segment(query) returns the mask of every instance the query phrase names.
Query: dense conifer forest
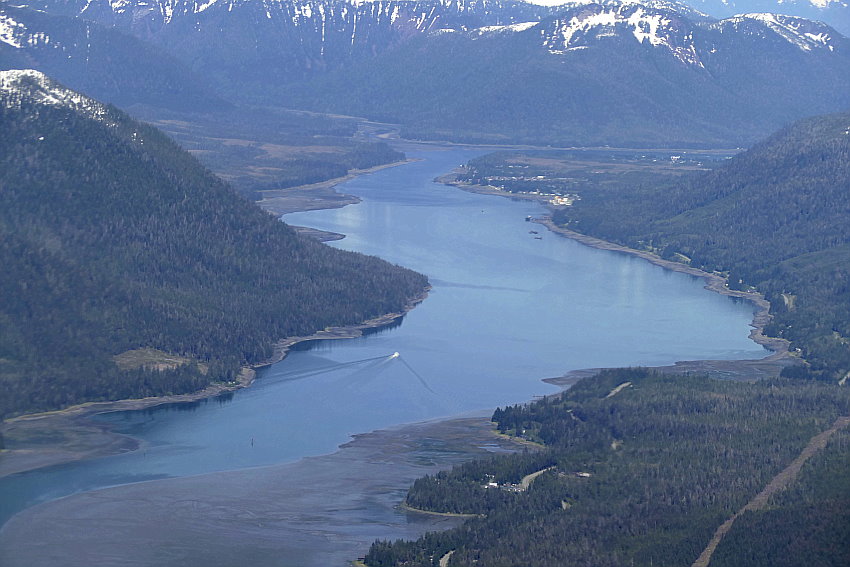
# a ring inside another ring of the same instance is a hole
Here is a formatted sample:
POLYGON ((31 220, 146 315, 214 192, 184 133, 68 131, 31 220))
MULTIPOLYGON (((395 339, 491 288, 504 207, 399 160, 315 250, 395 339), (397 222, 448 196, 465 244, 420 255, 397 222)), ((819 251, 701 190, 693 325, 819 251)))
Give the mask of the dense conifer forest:
POLYGON ((796 483, 772 499, 764 510, 747 512, 737 520, 714 555, 711 567, 757 567, 768 565, 775 567, 792 567, 804 563, 811 566, 850 565, 850 463, 850 437, 845 433, 836 436, 822 453, 817 455, 807 462, 802 474, 803 482, 796 483))
MULTIPOLYGON (((436 512, 477 514, 457 529, 429 534, 414 542, 376 542, 365 559, 368 566, 435 566, 451 552, 447 565, 554 566, 692 565, 720 525, 740 509, 801 453, 813 436, 829 428, 838 417, 850 415, 850 390, 819 381, 803 382, 782 379, 753 383, 722 381, 699 376, 670 376, 643 369, 617 369, 583 380, 562 394, 529 404, 497 409, 492 418, 501 432, 545 445, 541 449, 473 461, 416 481, 405 500, 412 507, 436 512)), ((777 564, 804 564, 803 558, 819 557, 818 565, 844 565, 850 554, 850 540, 846 536, 846 495, 850 493, 850 476, 846 475, 848 431, 834 433, 830 446, 812 459, 799 477, 764 512, 745 514, 717 550, 719 565, 773 565, 760 559, 785 555, 777 564), (802 505, 804 515, 793 514, 802 505)))
POLYGON ((368 256, 344 252, 296 236, 289 227, 242 198, 159 131, 107 106, 95 120, 67 107, 38 104, 26 97, 17 105, 0 99, 0 274, 0 416, 57 408, 85 401, 180 393, 196 390, 213 381, 233 379, 241 366, 268 358, 274 341, 285 336, 308 334, 331 325, 351 324, 401 309, 428 285, 424 276, 368 256), (156 349, 181 361, 161 366, 117 364, 115 355, 144 348, 156 349))

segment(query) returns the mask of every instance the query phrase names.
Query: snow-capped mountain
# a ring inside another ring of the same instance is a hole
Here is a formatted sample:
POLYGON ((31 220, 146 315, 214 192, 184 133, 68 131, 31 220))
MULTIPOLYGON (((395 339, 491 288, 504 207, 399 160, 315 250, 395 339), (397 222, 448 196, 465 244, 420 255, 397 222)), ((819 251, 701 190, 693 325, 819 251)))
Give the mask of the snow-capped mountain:
POLYGON ((596 4, 590 4, 585 7, 568 11, 562 16, 556 16, 541 32, 544 47, 552 54, 563 54, 573 50, 590 49, 600 42, 616 40, 663 48, 680 61, 687 64, 701 64, 694 43, 694 30, 697 24, 671 10, 654 8, 637 4, 626 4, 607 6, 596 4))
POLYGON ((753 13, 776 13, 785 15, 802 17, 807 19, 823 21, 845 35, 850 35, 850 1, 846 0, 687 0, 690 5, 717 18, 725 18, 740 14, 753 13))
MULTIPOLYGON (((720 19, 747 13, 772 13, 822 21, 846 35, 850 35, 850 0, 684 0, 684 4, 669 1, 666 6, 680 11, 685 3, 693 12, 706 14, 714 18, 720 19)), ((524 0, 533 4, 552 7, 564 5, 566 3, 577 4, 581 1, 567 2, 560 0, 524 0)), ((657 7, 663 6, 665 2, 657 1, 651 3, 657 7)), ((645 3, 640 0, 623 0, 622 2, 645 3)), ((584 3, 592 4, 595 0, 585 0, 584 3)))
MULTIPOLYGON (((834 48, 835 31, 821 24, 782 16, 745 15, 718 22, 681 4, 661 1, 578 1, 549 6, 510 0, 151 0, 31 0, 30 6, 47 12, 80 17, 125 30, 139 38, 156 43, 204 73, 243 75, 253 67, 261 78, 291 79, 293 72, 302 74, 344 65, 353 58, 373 56, 418 36, 446 33, 483 34, 528 32, 531 28, 543 38, 542 44, 549 53, 562 54, 616 39, 664 49, 684 64, 701 65, 701 49, 716 49, 725 42, 715 38, 713 47, 699 43, 716 32, 727 37, 738 31, 767 39, 777 34, 802 49, 834 48)), ((10 43, 20 42, 13 25, 6 24, 0 33, 10 43)), ((34 35, 26 41, 40 41, 34 35)))
POLYGON ((132 36, 87 20, 38 12, 30 9, 13 7, 0 1, 0 69, 34 68, 44 72, 75 89, 99 99, 125 106, 136 103, 144 103, 175 108, 219 107, 224 104, 189 68, 161 49, 132 36))
POLYGON ((109 114, 107 107, 103 104, 65 87, 38 71, 30 69, 0 71, 0 104, 7 108, 20 108, 25 103, 67 108, 77 113, 99 121, 106 121, 109 114))
MULTIPOLYGON (((502 139, 505 132, 526 139, 579 142, 647 142, 666 136, 683 143, 704 141, 744 143, 806 113, 838 111, 850 107, 850 42, 828 25, 797 17, 751 13, 718 20, 680 3, 660 1, 581 0, 550 6, 516 0, 20 0, 49 15, 96 22, 154 45, 215 85, 218 91, 235 100, 353 114, 409 124, 418 135, 454 136, 458 128, 484 139, 502 139)), ((9 22, 0 34, 8 46, 23 51, 46 40, 33 34, 25 37, 9 22)))
POLYGON ((548 12, 548 8, 507 0, 448 0, 351 2, 336 0, 31 0, 27 6, 54 14, 84 18, 130 33, 140 39, 159 45, 200 71, 222 80, 235 77, 248 82, 289 81, 294 75, 311 73, 345 64, 352 59, 372 56, 415 37, 440 29, 465 29, 540 19, 548 12))
POLYGON ((725 19, 708 26, 708 30, 760 38, 774 34, 803 51, 824 50, 833 51, 840 46, 846 46, 846 40, 833 29, 823 23, 798 17, 778 15, 767 13, 753 13, 740 15, 725 19))
POLYGON ((555 17, 550 23, 540 26, 540 32, 544 39, 543 44, 550 53, 561 54, 574 50, 591 49, 600 42, 618 40, 666 50, 670 55, 684 64, 704 67, 703 60, 726 46, 730 36, 749 38, 767 45, 779 38, 803 51, 824 50, 831 52, 848 44, 846 39, 825 24, 800 18, 771 14, 745 14, 719 21, 705 19, 694 21, 672 10, 647 7, 635 2, 610 6, 593 4, 566 12, 564 17, 555 17))

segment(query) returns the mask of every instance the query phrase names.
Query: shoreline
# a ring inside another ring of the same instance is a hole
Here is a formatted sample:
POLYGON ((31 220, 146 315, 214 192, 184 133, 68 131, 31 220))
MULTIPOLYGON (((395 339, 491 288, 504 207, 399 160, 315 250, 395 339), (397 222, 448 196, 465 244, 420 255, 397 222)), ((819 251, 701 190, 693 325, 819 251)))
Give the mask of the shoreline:
POLYGON ((372 173, 389 168, 420 161, 414 158, 406 158, 400 161, 379 165, 364 169, 352 169, 344 176, 326 180, 315 183, 279 189, 259 191, 263 198, 254 202, 262 209, 274 215, 282 215, 290 213, 339 208, 358 203, 362 200, 357 196, 336 192, 334 187, 363 175, 372 173))
POLYGON ((403 502, 397 507, 402 511, 411 513, 440 517, 465 519, 485 517, 481 514, 452 513, 450 512, 437 512, 413 507, 404 502, 403 502))
POLYGON ((283 360, 287 355, 293 346, 299 343, 314 340, 348 339, 361 337, 364 330, 379 328, 389 324, 404 316, 427 298, 432 288, 429 284, 418 296, 409 300, 401 311, 381 315, 357 324, 335 327, 329 327, 307 336, 301 336, 287 337, 276 342, 273 347, 273 353, 270 358, 252 366, 251 370, 265 368, 283 360))
POLYGON ((455 148, 478 148, 496 151, 530 150, 551 151, 579 151, 583 150, 623 152, 650 151, 656 151, 690 153, 694 152, 724 154, 730 152, 740 152, 744 148, 717 148, 711 147, 707 148, 682 146, 674 147, 652 147, 608 146, 604 145, 588 146, 575 145, 555 146, 545 144, 525 143, 473 142, 454 142, 450 140, 424 139, 410 139, 398 137, 398 127, 395 133, 389 132, 375 136, 388 143, 395 142, 426 146, 443 146, 455 148))
POLYGON ((401 311, 381 315, 357 324, 326 328, 310 335, 287 337, 276 342, 273 347, 273 355, 263 362, 242 368, 237 381, 230 383, 214 383, 201 390, 192 393, 99 402, 88 402, 62 409, 19 416, 5 420, 2 425, 2 433, 7 442, 26 444, 28 439, 48 438, 48 442, 18 449, 6 449, 0 452, 0 479, 10 475, 81 460, 120 454, 140 449, 142 442, 134 437, 113 432, 108 424, 95 422, 89 419, 95 415, 109 412, 142 410, 166 404, 195 402, 250 387, 256 378, 256 370, 268 367, 284 359, 294 345, 305 341, 358 338, 367 330, 385 326, 402 317, 427 298, 431 287, 430 286, 408 302, 401 311))
MULTIPOLYGON (((242 368, 235 382, 227 383, 211 383, 204 389, 191 393, 98 402, 87 402, 58 410, 21 415, 0 421, 0 433, 8 448, 0 450, 0 480, 11 475, 82 460, 115 455, 138 450, 143 444, 138 438, 113 432, 107 424, 94 422, 91 417, 101 413, 142 410, 166 404, 196 402, 251 386, 256 377, 256 370, 268 367, 284 359, 292 347, 298 343, 314 340, 359 338, 364 330, 382 327, 404 316, 427 298, 431 288, 429 284, 420 294, 410 299, 400 311, 384 314, 356 324, 325 328, 310 335, 281 338, 273 346, 273 354, 268 360, 242 368)), ((330 192, 340 197, 335 200, 325 199, 316 207, 307 206, 286 211, 291 212, 341 207, 360 202, 359 197, 337 193, 332 189, 337 185, 362 175, 388 168, 415 162, 420 160, 409 159, 360 170, 351 170, 346 176, 308 185, 278 191, 302 194, 286 202, 298 200, 304 205, 303 192, 317 191, 330 192)), ((311 238, 333 240, 345 237, 299 226, 296 230, 311 238)), ((273 214, 284 214, 260 200, 256 205, 273 214)))
MULTIPOLYGON (((310 340, 356 338, 362 336, 364 330, 384 326, 405 315, 428 296, 430 286, 418 296, 410 300, 400 312, 387 314, 353 325, 327 328, 308 336, 287 337, 275 343, 273 355, 266 361, 243 369, 236 383, 211 385, 203 390, 188 394, 104 402, 91 402, 51 412, 25 415, 9 419, 1 425, 7 441, 47 434, 62 438, 60 442, 38 446, 0 451, 0 479, 12 474, 80 460, 124 453, 138 449, 142 445, 138 439, 112 432, 106 424, 99 424, 88 419, 93 415, 106 412, 144 409, 170 403, 192 402, 249 387, 256 377, 256 370, 283 360, 294 345, 310 340)), ((534 220, 557 234, 593 247, 636 255, 665 268, 704 278, 709 290, 751 301, 756 306, 750 338, 774 353, 763 359, 743 361, 685 361, 657 369, 678 372, 709 371, 735 374, 740 372, 740 366, 750 366, 749 373, 768 373, 780 366, 797 360, 789 354, 787 341, 764 336, 763 329, 769 318, 769 303, 758 294, 728 290, 722 277, 659 258, 647 253, 631 249, 555 226, 548 217, 534 220)), ((436 178, 438 182, 467 191, 522 200, 545 201, 540 196, 516 195, 495 189, 473 186, 452 182, 453 172, 436 178)), ((410 159, 351 173, 344 177, 280 191, 314 190, 317 185, 330 189, 359 175, 416 161, 410 159)), ((542 381, 564 388, 581 378, 595 374, 599 369, 573 370, 560 377, 546 378, 542 381)), ((338 203, 299 210, 314 210, 318 208, 338 208, 350 203, 338 203)))
POLYGON ((706 283, 704 288, 713 292, 751 302, 756 308, 751 325, 753 329, 750 333, 749 338, 758 344, 773 352, 772 356, 789 356, 789 340, 766 336, 763 329, 770 319, 770 304, 761 293, 733 290, 728 288, 726 278, 714 273, 707 272, 678 262, 663 259, 651 253, 634 249, 573 231, 554 224, 550 215, 544 217, 531 219, 536 223, 546 227, 551 232, 594 248, 627 254, 641 258, 653 264, 675 272, 683 273, 704 279, 706 283))
MULTIPOLYGON (((757 379, 777 374, 783 367, 801 363, 789 350, 790 342, 785 339, 764 335, 764 328, 771 319, 770 304, 761 293, 728 289, 726 278, 714 273, 707 272, 678 262, 663 259, 649 252, 634 249, 558 226, 553 221, 550 214, 542 217, 529 219, 535 223, 540 224, 556 235, 574 240, 589 247, 636 256, 665 269, 701 278, 705 281, 704 288, 710 291, 750 302, 755 308, 749 338, 771 352, 765 358, 750 360, 706 360, 678 361, 671 365, 651 367, 660 371, 679 374, 698 372, 721 378, 748 380, 757 379)), ((475 185, 460 182, 456 180, 457 169, 438 177, 434 181, 469 192, 518 200, 538 202, 551 212, 554 208, 545 197, 527 194, 515 194, 492 187, 475 185)), ((582 378, 594 375, 605 368, 571 370, 562 376, 542 379, 546 383, 565 388, 582 378)))
POLYGON ((294 566, 320 567, 349 565, 353 558, 364 556, 375 539, 413 539, 425 532, 455 527, 463 519, 407 512, 398 507, 409 485, 416 479, 477 457, 524 450, 520 444, 493 435, 489 416, 468 414, 445 420, 430 420, 357 434, 333 452, 292 462, 121 485, 72 495, 25 509, 0 527, 0 563, 9 567, 86 566, 103 563, 105 557, 126 565, 238 565, 248 557, 257 565, 279 564, 283 556, 294 566))

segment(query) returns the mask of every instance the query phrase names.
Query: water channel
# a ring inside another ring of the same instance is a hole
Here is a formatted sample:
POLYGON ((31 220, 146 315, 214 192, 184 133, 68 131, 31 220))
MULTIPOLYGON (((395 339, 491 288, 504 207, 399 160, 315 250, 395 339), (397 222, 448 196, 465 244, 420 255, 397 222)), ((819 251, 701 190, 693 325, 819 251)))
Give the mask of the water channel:
POLYGON ((544 212, 538 204, 469 193, 431 182, 437 176, 483 152, 477 150, 440 147, 408 150, 408 155, 420 161, 362 176, 338 187, 339 191, 360 196, 364 202, 344 208, 286 215, 284 221, 348 235, 332 245, 375 255, 428 274, 433 287, 430 297, 396 325, 357 339, 304 343, 281 362, 261 372, 254 386, 223 399, 100 416, 120 431, 144 440, 141 451, 38 470, 0 479, 0 523, 29 506, 73 494, 124 484, 277 464, 330 453, 355 434, 417 421, 480 412, 557 391, 540 380, 580 368, 669 364, 679 360, 760 358, 767 352, 747 338, 753 309, 749 304, 705 291, 701 279, 665 270, 628 255, 593 249, 549 233, 524 218, 544 212))

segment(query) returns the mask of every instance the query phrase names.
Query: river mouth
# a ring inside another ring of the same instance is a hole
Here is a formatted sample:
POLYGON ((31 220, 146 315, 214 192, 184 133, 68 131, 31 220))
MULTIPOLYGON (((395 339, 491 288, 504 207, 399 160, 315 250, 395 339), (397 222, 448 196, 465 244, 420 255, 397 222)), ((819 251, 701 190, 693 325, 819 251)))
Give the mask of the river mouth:
MULTIPOLYGON (((120 549, 143 549, 158 537, 168 538, 169 512, 193 507, 220 518, 222 530, 231 521, 262 516, 267 493, 275 483, 286 484, 285 475, 259 481, 255 469, 295 466, 334 452, 356 434, 473 412, 488 416, 494 408, 558 391, 540 380, 583 368, 671 364, 679 360, 730 360, 762 358, 768 353, 748 339, 753 306, 705 291, 699 278, 669 272, 636 258, 590 248, 548 233, 530 234, 526 217, 541 214, 540 205, 463 192, 431 181, 481 152, 465 148, 434 148, 410 153, 417 161, 352 180, 338 190, 361 197, 363 202, 340 209, 287 215, 285 221, 347 236, 332 245, 379 256, 427 274, 434 286, 427 300, 391 327, 358 339, 316 341, 295 350, 282 362, 262 371, 254 385, 229 397, 186 406, 104 415, 114 429, 142 440, 142 450, 1 479, 0 498, 23 498, 19 508, 47 502, 14 519, 0 533, 1 561, 27 557, 36 566, 39 557, 25 554, 20 523, 26 518, 33 534, 61 532, 71 506, 81 505, 93 523, 127 527, 102 536, 104 557, 116 558, 120 549), (210 512, 216 493, 232 491, 246 502, 228 498, 210 512), (136 499, 149 499, 156 511, 142 513, 132 507, 136 499), (165 480, 100 491, 96 489, 151 479, 165 480), (239 478, 220 485, 218 478, 239 478), (52 503, 48 500, 81 493, 52 503)), ((337 519, 333 502, 321 507, 308 499, 304 509, 315 508, 316 522, 349 527, 338 536, 352 558, 375 538, 356 526, 383 526, 388 537, 409 524, 406 516, 385 515, 386 506, 371 519, 368 505, 359 517, 345 512, 337 519)), ((316 542, 293 532, 293 545, 267 540, 258 527, 259 548, 274 550, 297 566, 316 542)), ((385 485, 387 498, 399 502, 410 480, 430 469, 380 460, 401 472, 385 485)), ((313 494, 318 499, 334 485, 333 475, 358 468, 349 462, 326 477, 314 472, 313 494)), ((348 494, 361 484, 360 499, 376 498, 382 489, 365 478, 343 483, 348 494)), ((280 512, 273 525, 285 532, 288 520, 322 533, 317 524, 280 512)), ((174 544, 161 565, 186 558, 191 546, 174 544)), ((448 467, 455 455, 450 451, 432 461, 448 467)), ((53 535, 57 551, 73 544, 53 535)), ((488 442, 467 442, 473 454, 488 442)), ((189 541, 203 536, 174 529, 189 541)))
POLYGON ((64 565, 114 565, 117 557, 122 565, 191 565, 228 566, 246 564, 310 567, 345 566, 377 538, 415 538, 424 531, 450 528, 460 523, 459 519, 411 513, 398 508, 408 485, 419 477, 478 456, 522 449, 511 441, 492 434, 488 416, 425 423, 362 434, 332 454, 304 459, 295 463, 127 485, 83 493, 31 508, 18 515, 0 532, 0 563, 6 567, 64 565), (32 525, 47 530, 33 534, 32 525))

